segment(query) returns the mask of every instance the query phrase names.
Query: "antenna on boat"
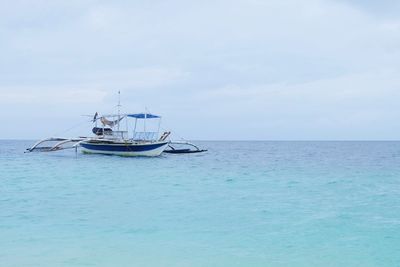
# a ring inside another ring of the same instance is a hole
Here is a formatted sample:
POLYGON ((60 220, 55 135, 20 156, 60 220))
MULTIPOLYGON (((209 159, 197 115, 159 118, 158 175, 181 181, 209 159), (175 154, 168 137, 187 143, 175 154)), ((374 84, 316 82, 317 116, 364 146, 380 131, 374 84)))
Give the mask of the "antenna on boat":
POLYGON ((120 129, 120 124, 119 126, 120 118, 120 106, 121 108, 120 99, 120 89, 118 92, 118 132, 120 129))
POLYGON ((120 109, 121 105, 120 100, 120 89, 118 92, 118 115, 120 115, 120 109))
POLYGON ((147 108, 145 105, 145 108, 144 121, 143 120, 144 124, 144 130, 146 136, 146 124, 147 116, 148 110, 147 112, 147 108))

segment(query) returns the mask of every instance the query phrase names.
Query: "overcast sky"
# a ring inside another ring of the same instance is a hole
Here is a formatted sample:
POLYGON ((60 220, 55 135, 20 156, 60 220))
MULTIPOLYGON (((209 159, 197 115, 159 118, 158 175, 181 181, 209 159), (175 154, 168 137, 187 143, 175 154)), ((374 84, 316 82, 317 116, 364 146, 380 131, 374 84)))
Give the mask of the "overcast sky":
POLYGON ((187 139, 230 140, 309 140, 400 139, 400 1, 344 0, 289 0, 115 1, 90 1, 80 0, 58 1, 0 1, 0 118, 2 122, 0 138, 35 139, 55 134, 61 135, 87 134, 91 128, 90 123, 68 132, 63 131, 88 120, 80 115, 112 112, 117 104, 117 91, 121 91, 123 110, 127 112, 141 112, 146 107, 152 112, 162 115, 164 127, 187 139))

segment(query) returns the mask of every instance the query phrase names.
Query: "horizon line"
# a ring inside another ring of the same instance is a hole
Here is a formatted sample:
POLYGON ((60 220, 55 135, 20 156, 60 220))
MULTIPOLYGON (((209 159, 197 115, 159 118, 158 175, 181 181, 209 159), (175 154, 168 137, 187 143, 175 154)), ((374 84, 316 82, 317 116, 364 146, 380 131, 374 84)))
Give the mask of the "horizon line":
MULTIPOLYGON (((185 141, 208 142, 400 142, 400 139, 241 139, 243 140, 237 139, 185 139, 185 141)), ((34 141, 43 140, 41 139, 28 139, 18 138, 14 139, 10 138, 0 138, 0 141, 34 141)))

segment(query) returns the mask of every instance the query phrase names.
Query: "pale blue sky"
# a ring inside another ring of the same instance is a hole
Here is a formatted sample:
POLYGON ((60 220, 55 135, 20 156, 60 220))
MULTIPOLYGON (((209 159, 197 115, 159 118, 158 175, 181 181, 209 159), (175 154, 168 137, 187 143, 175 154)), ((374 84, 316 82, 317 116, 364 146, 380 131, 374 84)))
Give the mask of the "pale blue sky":
MULTIPOLYGON (((34 139, 58 133, 87 119, 79 115, 112 111, 117 102, 117 92, 121 89, 123 109, 128 112, 141 112, 146 105, 152 112, 164 115, 164 127, 188 139, 267 140, 307 140, 400 139, 400 5, 398 1, 324 0, 285 0, 143 1, 0 1, 0 118, 3 123, 0 138, 17 138, 34 139)), ((89 124, 64 135, 86 134, 91 130, 89 124)))

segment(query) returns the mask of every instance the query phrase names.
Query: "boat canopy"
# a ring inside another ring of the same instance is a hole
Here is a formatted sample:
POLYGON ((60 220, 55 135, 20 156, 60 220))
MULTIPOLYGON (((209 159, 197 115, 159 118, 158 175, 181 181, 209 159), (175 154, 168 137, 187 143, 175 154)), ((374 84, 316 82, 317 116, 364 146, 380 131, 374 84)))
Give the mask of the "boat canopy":
POLYGON ((160 116, 152 114, 146 113, 138 113, 136 114, 127 114, 128 117, 132 117, 138 119, 144 119, 157 118, 161 118, 160 116))

